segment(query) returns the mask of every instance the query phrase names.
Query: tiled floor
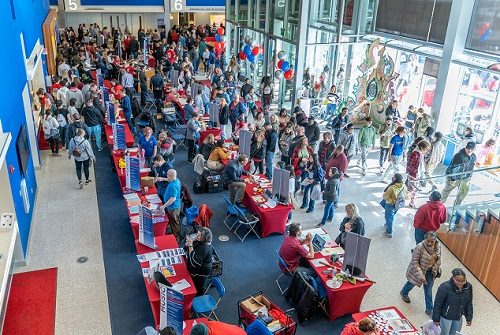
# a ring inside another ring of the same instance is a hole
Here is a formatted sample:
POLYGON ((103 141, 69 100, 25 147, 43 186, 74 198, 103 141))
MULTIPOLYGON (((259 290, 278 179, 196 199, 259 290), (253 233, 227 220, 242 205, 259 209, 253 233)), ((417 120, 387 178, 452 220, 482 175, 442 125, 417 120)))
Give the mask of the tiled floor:
POLYGON ((56 322, 56 334, 95 335, 106 335, 111 333, 101 240, 96 193, 94 181, 82 190, 78 188, 73 159, 68 160, 63 151, 63 157, 55 158, 50 156, 47 151, 41 151, 43 166, 41 170, 37 171, 38 195, 34 218, 32 226, 27 266, 18 268, 18 273, 51 267, 58 267, 56 322), (80 264, 75 260, 82 256, 88 257, 88 261, 80 264))
MULTIPOLYGON (((55 266, 59 267, 56 323, 56 334, 93 334, 111 334, 104 272, 96 195, 94 183, 80 191, 77 187, 73 161, 62 158, 51 158, 43 151, 42 156, 44 164, 42 170, 37 171, 39 190, 31 237, 28 265, 17 270, 22 272, 55 266), (81 256, 86 256, 90 258, 85 264, 77 264, 76 259, 81 256)), ((424 313, 423 290, 416 288, 409 294, 412 300, 410 305, 401 301, 399 292, 405 281, 405 273, 410 257, 410 249, 414 246, 413 231, 410 221, 412 210, 403 208, 396 218, 394 237, 390 240, 383 235, 383 213, 378 203, 385 185, 378 182, 379 176, 376 168, 370 169, 367 177, 361 177, 356 168, 352 168, 351 178, 344 181, 342 187, 341 202, 335 214, 334 222, 325 227, 333 237, 337 236, 339 224, 344 214, 343 208, 348 200, 358 204, 366 226, 366 235, 372 239, 367 272, 370 277, 377 282, 368 292, 360 309, 365 310, 396 304, 416 325, 421 325, 429 319, 424 313)), ((472 327, 464 327, 463 334, 498 335, 494 319, 500 315, 500 303, 470 274, 468 278, 474 287, 474 319, 472 327)), ((308 214, 301 210, 294 211, 294 221, 301 223, 306 228, 310 228, 320 221, 323 205, 319 203, 315 212, 308 214)), ((442 258, 443 277, 436 282, 434 292, 439 284, 448 279, 451 269, 462 266, 449 251, 443 249, 442 258)), ((476 200, 493 191, 486 189, 492 185, 478 179, 481 188, 473 191, 470 198, 476 200)), ((420 196, 416 204, 424 204, 426 196, 420 196)), ((374 167, 375 158, 368 162, 374 167)))

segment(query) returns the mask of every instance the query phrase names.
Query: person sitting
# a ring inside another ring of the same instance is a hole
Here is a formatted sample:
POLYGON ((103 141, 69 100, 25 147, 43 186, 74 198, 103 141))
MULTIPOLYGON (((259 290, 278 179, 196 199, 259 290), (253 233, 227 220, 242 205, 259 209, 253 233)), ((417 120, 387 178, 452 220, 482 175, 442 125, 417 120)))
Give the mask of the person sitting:
POLYGON ((228 160, 229 158, 229 154, 227 150, 228 149, 223 148, 223 146, 224 141, 220 140, 216 142, 216 143, 208 158, 207 162, 207 166, 210 170, 214 170, 218 171, 223 169, 225 166, 223 162, 221 161, 228 160))
POLYGON ((246 183, 250 182, 250 179, 242 179, 241 176, 250 174, 242 168, 247 164, 249 160, 246 155, 242 154, 237 159, 229 161, 228 165, 224 168, 222 175, 222 180, 224 184, 228 186, 229 192, 229 201, 234 204, 240 207, 244 207, 242 203, 246 185, 246 183))
POLYGON ((346 325, 342 331, 340 335, 379 335, 380 332, 374 321, 373 321, 367 317, 362 319, 357 323, 352 322, 346 325))
MULTIPOLYGON (((289 225, 289 235, 285 236, 284 240, 279 250, 279 254, 282 259, 286 262, 288 269, 292 272, 296 271, 301 264, 308 265, 304 263, 301 263, 304 258, 310 259, 314 258, 314 249, 312 243, 312 236, 309 232, 305 238, 301 240, 300 237, 302 234, 302 228, 299 224, 293 223, 289 225), (307 243, 309 251, 308 251, 302 246, 307 243)), ((306 269, 306 266, 302 267, 301 265, 301 270, 306 269)))
POLYGON ((210 229, 203 226, 198 232, 195 240, 187 239, 186 244, 187 249, 188 249, 186 262, 189 272, 190 273, 197 291, 197 295, 204 295, 212 270, 212 262, 213 248, 211 244, 212 242, 212 233, 210 229))
POLYGON ((215 146, 215 142, 216 143, 214 134, 209 134, 203 141, 202 146, 201 144, 200 152, 203 156, 205 160, 208 160, 209 156, 211 152, 215 146))
POLYGON ((235 325, 225 323, 218 321, 207 321, 206 324, 198 323, 194 325, 190 332, 190 335, 246 335, 245 330, 235 325))

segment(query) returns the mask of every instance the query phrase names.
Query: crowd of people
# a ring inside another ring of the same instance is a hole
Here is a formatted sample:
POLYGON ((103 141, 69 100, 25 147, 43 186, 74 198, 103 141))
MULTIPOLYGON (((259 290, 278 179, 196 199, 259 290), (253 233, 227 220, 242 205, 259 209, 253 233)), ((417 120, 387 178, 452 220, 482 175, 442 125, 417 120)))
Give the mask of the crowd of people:
MULTIPOLYGON (((410 302, 409 293, 416 286, 424 288, 425 311, 443 330, 442 335, 452 334, 461 327, 461 316, 465 315, 468 325, 472 319, 472 289, 461 269, 455 269, 450 280, 440 285, 433 305, 432 290, 434 279, 440 276, 441 248, 435 233, 446 220, 445 202, 454 188, 459 188, 455 204, 460 205, 468 193, 472 172, 477 163, 485 164, 496 141, 490 139, 479 152, 471 128, 446 170, 446 186, 439 193, 432 173, 444 158, 443 134, 432 128, 429 114, 421 108, 410 107, 404 118, 399 111, 397 100, 392 101, 385 111, 386 122, 376 127, 370 117, 366 117, 360 127, 351 122, 348 108, 344 108, 331 120, 330 131, 323 131, 315 118, 307 115, 298 105, 291 112, 284 108, 275 113, 270 109, 274 87, 272 80, 266 75, 257 87, 253 87, 250 78, 241 78, 239 61, 236 56, 226 57, 223 48, 206 41, 207 36, 214 36, 218 27, 202 26, 173 27, 170 31, 140 29, 136 36, 126 30, 101 28, 96 23, 87 27, 80 25, 76 32, 69 27, 61 37, 57 59, 57 73, 49 90, 39 89, 37 94, 44 118, 43 133, 49 143, 54 157, 58 157, 60 146, 66 149, 68 158, 74 157, 79 187, 90 183, 89 166, 96 161, 91 142, 95 138, 95 147, 101 152, 106 109, 101 101, 101 92, 92 75, 92 69, 99 69, 104 79, 110 81, 109 94, 120 103, 124 115, 147 166, 152 168, 158 194, 165 204, 161 207, 169 218, 169 228, 178 240, 186 242, 188 266, 198 291, 203 292, 211 271, 212 235, 208 228, 201 229, 194 240, 186 240, 180 225, 184 209, 192 206, 188 188, 178 179, 175 165, 177 144, 172 137, 172 129, 157 129, 154 115, 144 109, 149 91, 161 107, 166 102, 179 102, 179 96, 187 96, 177 123, 186 125, 187 162, 194 163, 197 155, 201 155, 209 171, 218 172, 228 190, 230 203, 243 208, 243 198, 246 184, 252 180, 244 175, 263 174, 271 180, 274 166, 290 171, 290 200, 294 210, 316 211, 318 202, 324 202, 323 217, 316 227, 322 227, 331 222, 342 195, 343 180, 353 177, 358 166, 361 178, 374 168, 386 186, 380 203, 383 209, 386 237, 393 238, 396 214, 404 205, 416 210, 414 221, 416 245, 406 274, 407 282, 401 290, 402 301, 410 302), (251 131, 250 154, 230 159, 230 151, 224 146, 225 140, 238 143, 241 130, 251 131), (207 126, 201 117, 208 113, 210 103, 218 106, 218 124, 211 124, 221 130, 220 140, 210 134, 199 144, 200 134, 207 126), (415 199, 417 194, 422 192, 430 184, 429 201, 417 209, 415 199), (369 166, 368 156, 379 144, 378 166, 369 166), (145 68, 152 67, 155 73, 147 83, 145 68), (172 82, 172 71, 178 71, 177 82, 172 82), (349 164, 359 156, 356 166, 349 164), (136 93, 136 87, 141 89, 140 98, 136 93), (202 63, 204 76, 200 76, 202 63), (298 206, 300 195, 303 202, 298 206)), ((301 244, 311 244, 311 236, 302 237, 300 225, 292 223, 292 211, 288 217, 289 233, 280 249, 280 254, 293 272, 300 267, 302 258, 310 258, 315 254, 312 246, 307 253, 301 244)), ((365 225, 358 207, 354 202, 345 206, 345 217, 340 224, 340 233, 334 241, 344 247, 346 232, 364 235, 365 225)), ((377 334, 370 320, 363 320, 356 324, 348 325, 342 334, 377 334)))

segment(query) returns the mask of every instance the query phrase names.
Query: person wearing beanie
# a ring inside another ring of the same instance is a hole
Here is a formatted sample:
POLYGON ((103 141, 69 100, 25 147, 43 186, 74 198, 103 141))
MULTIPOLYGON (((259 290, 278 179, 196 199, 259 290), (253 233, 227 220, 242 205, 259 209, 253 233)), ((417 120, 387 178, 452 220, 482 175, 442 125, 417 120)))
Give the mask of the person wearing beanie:
POLYGON ((416 245, 423 241, 426 233, 430 231, 435 231, 439 230, 441 224, 445 222, 447 218, 447 213, 446 208, 441 201, 441 194, 437 191, 433 191, 429 197, 429 201, 425 204, 419 207, 415 215, 413 224, 415 229, 415 239, 416 245))
POLYGON ((442 193, 442 202, 445 203, 452 190, 458 187, 458 191, 454 204, 459 206, 467 195, 469 191, 469 186, 476 159, 474 152, 476 145, 474 141, 469 141, 464 148, 454 155, 450 164, 446 170, 446 183, 442 193))

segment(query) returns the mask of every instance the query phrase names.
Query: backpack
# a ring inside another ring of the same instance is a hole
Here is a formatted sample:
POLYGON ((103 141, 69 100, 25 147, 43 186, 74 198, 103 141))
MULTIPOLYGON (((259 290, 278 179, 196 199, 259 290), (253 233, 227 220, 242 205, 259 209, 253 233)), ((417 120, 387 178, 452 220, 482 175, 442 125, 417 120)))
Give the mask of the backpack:
POLYGON ((67 122, 65 116, 61 113, 59 113, 56 118, 57 121, 60 127, 62 127, 66 126, 67 122))
POLYGON ((263 89, 263 94, 271 94, 272 90, 270 85, 265 85, 263 89))
POLYGON ((396 210, 400 210, 399 209, 404 207, 405 205, 405 196, 404 187, 398 194, 397 199, 396 197, 395 208, 396 210))
POLYGON ((75 145, 75 147, 71 153, 74 157, 81 157, 82 153, 80 146, 81 145, 85 142, 85 139, 81 142, 78 144, 76 144, 76 142, 74 138, 72 139, 75 145))

